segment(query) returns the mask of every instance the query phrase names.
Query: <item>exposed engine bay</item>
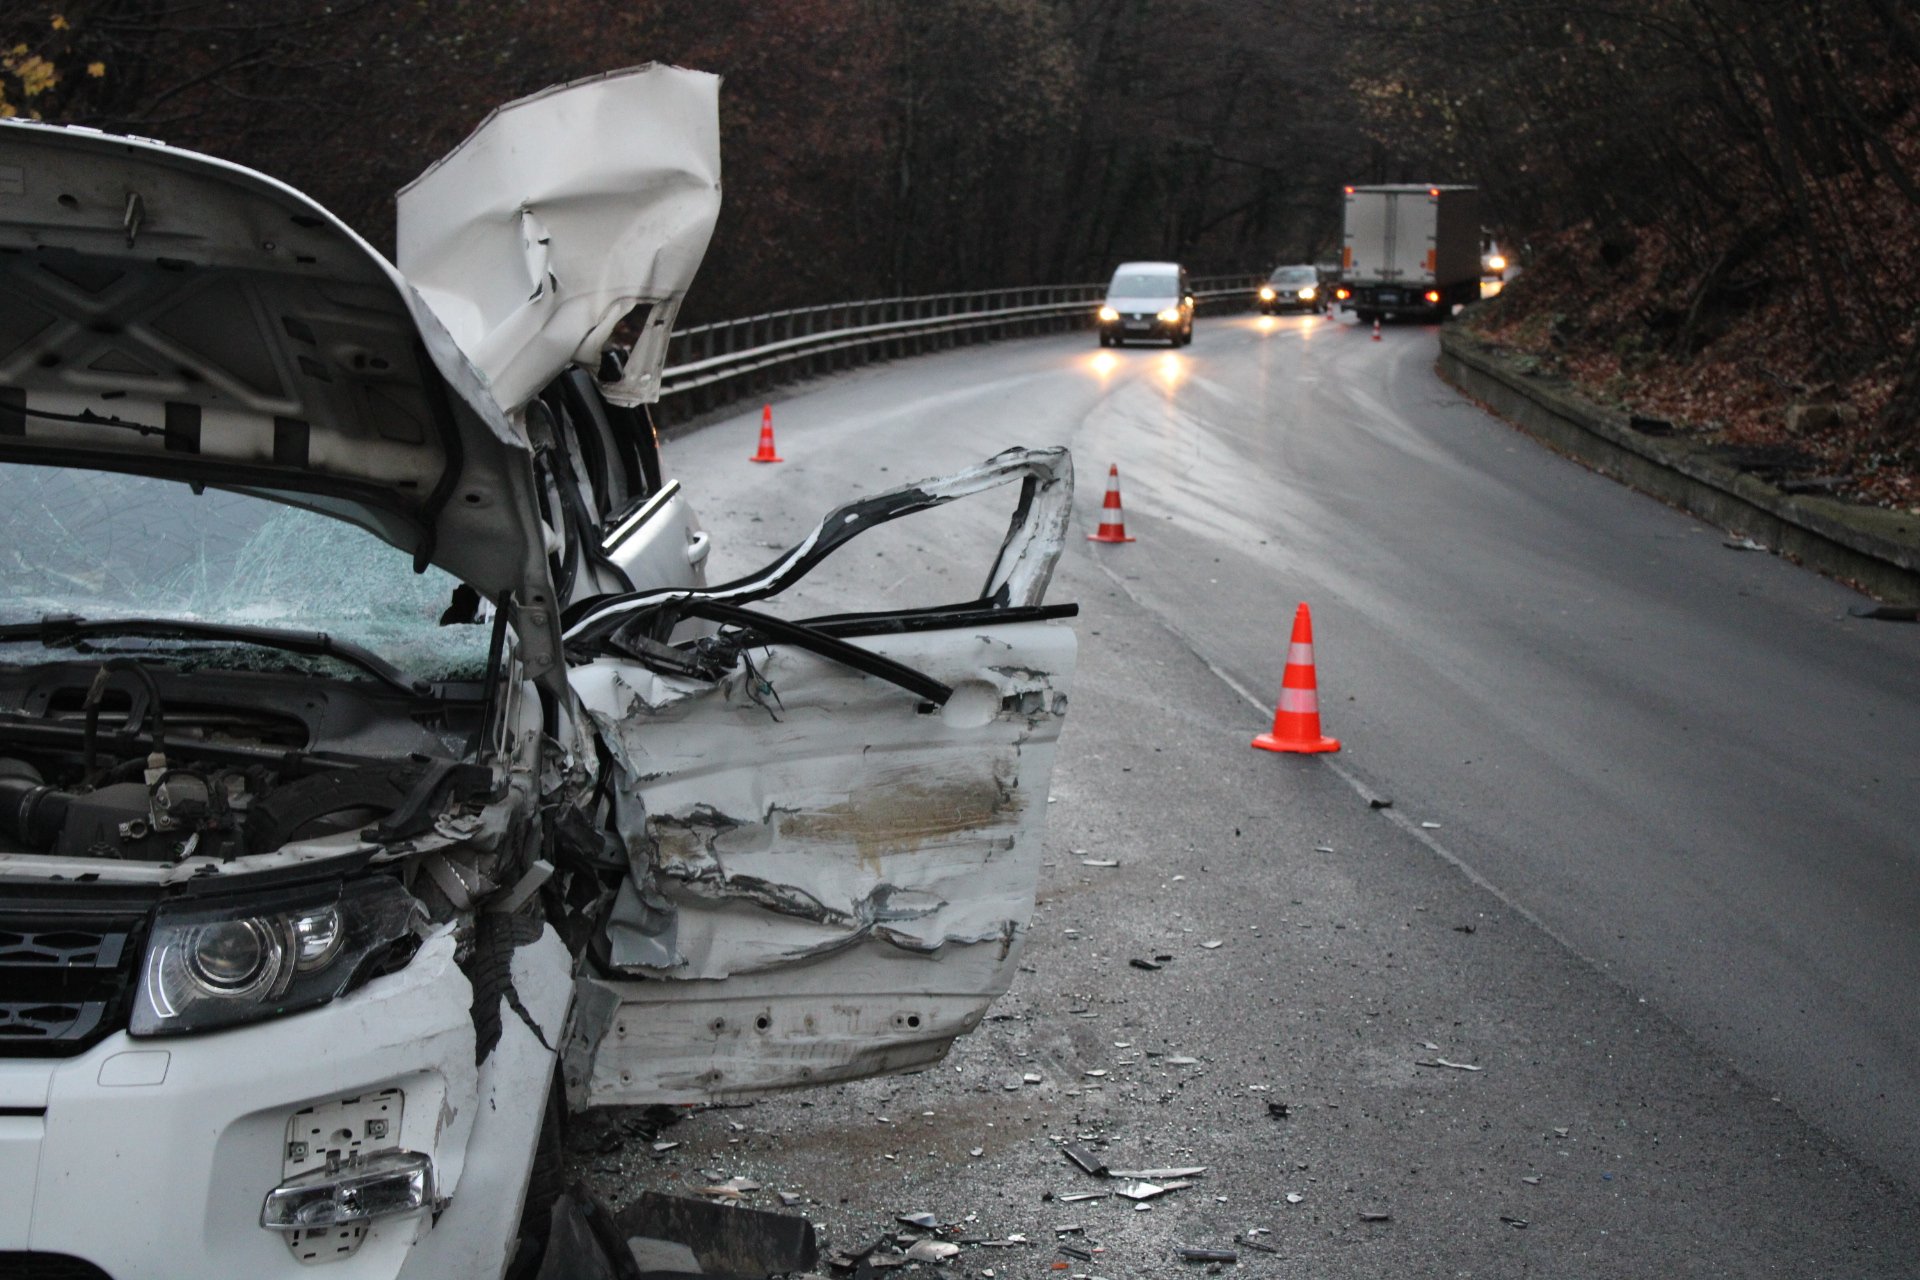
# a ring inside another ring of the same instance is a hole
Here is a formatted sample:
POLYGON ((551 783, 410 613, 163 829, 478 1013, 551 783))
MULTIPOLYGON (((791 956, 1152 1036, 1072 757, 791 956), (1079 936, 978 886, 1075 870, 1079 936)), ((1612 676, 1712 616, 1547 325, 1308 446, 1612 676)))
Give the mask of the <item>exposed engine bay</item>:
POLYGON ((466 755, 483 713, 479 690, 443 686, 412 696, 368 682, 251 671, 189 669, 122 656, 0 668, 0 852, 171 864, 189 858, 231 859, 273 850, 289 842, 378 828, 382 839, 403 839, 432 821, 432 803, 450 787, 486 787, 488 770, 456 763, 466 755))

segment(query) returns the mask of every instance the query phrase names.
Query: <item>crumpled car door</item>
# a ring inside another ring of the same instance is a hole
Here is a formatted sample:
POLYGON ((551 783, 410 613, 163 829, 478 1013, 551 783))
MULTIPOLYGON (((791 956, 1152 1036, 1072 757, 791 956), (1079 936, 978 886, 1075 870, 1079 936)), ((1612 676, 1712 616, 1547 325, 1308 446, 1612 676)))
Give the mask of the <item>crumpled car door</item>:
POLYGON ((1060 449, 1010 451, 958 475, 890 491, 834 511, 802 542, 764 571, 714 589, 635 592, 594 602, 568 617, 569 652, 598 654, 571 677, 608 760, 606 785, 630 867, 578 986, 572 1034, 562 1056, 574 1105, 669 1103, 728 1098, 926 1066, 975 1025, 1015 974, 1034 900, 1054 746, 1064 717, 1075 654, 1071 607, 1041 603, 1068 525, 1071 461, 1060 449), (979 599, 941 608, 788 621, 752 609, 872 525, 1009 482, 1022 485, 1014 518, 979 599), (664 643, 686 619, 706 620, 713 634, 676 645, 664 643))

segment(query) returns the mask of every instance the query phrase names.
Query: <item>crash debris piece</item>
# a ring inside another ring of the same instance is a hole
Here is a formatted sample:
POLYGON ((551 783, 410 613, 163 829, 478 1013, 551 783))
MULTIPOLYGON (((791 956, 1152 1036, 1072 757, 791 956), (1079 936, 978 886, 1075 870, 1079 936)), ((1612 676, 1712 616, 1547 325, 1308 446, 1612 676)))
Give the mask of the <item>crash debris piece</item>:
POLYGON ((938 1229, 940 1223, 937 1217, 930 1213, 923 1212, 911 1214, 899 1215, 895 1220, 905 1225, 926 1230, 933 1230, 938 1229))
POLYGON ((1083 858, 1080 863, 1085 866, 1097 868, 1115 868, 1119 866, 1119 861, 1111 859, 1103 859, 1083 858))
POLYGON ((1289 1204, 1298 1204, 1302 1202, 1305 1197, 1300 1193, 1294 1192, 1290 1192, 1285 1195, 1285 1201, 1289 1204))
POLYGON ((1147 971, 1160 971, 1164 966, 1158 962, 1141 958, 1130 958, 1129 965, 1134 968, 1147 971))
POLYGON ((698 1194, 716 1199, 735 1200, 744 1199, 746 1194, 761 1189, 761 1184, 745 1176, 736 1176, 719 1183, 701 1188, 698 1194))
POLYGON ((1165 1065, 1174 1066, 1187 1066, 1198 1065, 1200 1060, 1194 1057, 1182 1055, 1176 1055, 1164 1059, 1165 1065))
POLYGON ((1280 1251, 1275 1247, 1246 1236, 1240 1236, 1235 1239, 1235 1244, 1263 1253, 1277 1255, 1280 1251))
POLYGON ((1437 1068, 1444 1068, 1472 1072, 1482 1071, 1482 1066, 1455 1062, 1439 1056, 1432 1059, 1416 1060, 1414 1065, 1422 1067, 1437 1068))
POLYGON ((1199 1176, 1206 1172, 1206 1166, 1192 1166, 1188 1167, 1158 1168, 1135 1170, 1110 1170, 1109 1176, 1118 1179, 1161 1181, 1172 1179, 1184 1179, 1199 1176))
POLYGON ((1224 945, 1223 941, 1219 940, 1209 940, 1201 943, 1200 946, 1204 949, 1213 950, 1218 949, 1224 945))
POLYGON ((1071 1162, 1090 1175, 1102 1177, 1107 1176, 1108 1170, 1106 1164, 1082 1145, 1069 1143, 1062 1148, 1063 1152, 1071 1162))
POLYGON ((1113 1194, 1109 1191, 1097 1191, 1077 1192, 1060 1194, 1055 1198, 1062 1203, 1074 1203, 1100 1200, 1109 1198, 1113 1194))
POLYGON ((1290 1118, 1290 1103, 1282 1101, 1268 1101, 1267 1107, 1268 1114, 1272 1117, 1281 1119, 1290 1118))
POLYGON ((635 1201, 611 1216, 616 1237, 629 1242, 646 1241, 689 1249, 697 1266, 683 1269, 699 1274, 750 1277, 809 1272, 820 1261, 814 1227, 805 1217, 643 1191, 635 1201))
POLYGON ((1500 1221, 1512 1227, 1517 1230, 1525 1230, 1529 1225, 1528 1220, 1508 1215, 1501 1215, 1500 1221))
POLYGON ((928 1239, 923 1239, 913 1244, 906 1252, 906 1257, 912 1261, 943 1263, 959 1254, 961 1247, 952 1243, 928 1239))
POLYGON ((1126 1185, 1115 1188, 1115 1193, 1125 1198, 1137 1201, 1153 1199, 1172 1191, 1188 1189, 1195 1185, 1189 1181, 1179 1180, 1162 1183, 1156 1183, 1142 1180, 1131 1182, 1126 1185))
POLYGON ((1224 1249, 1189 1247, 1182 1247, 1177 1251, 1181 1261, 1211 1263, 1236 1263, 1239 1259, 1238 1253, 1233 1250, 1224 1249))
POLYGON ((1358 1215, 1360 1222, 1377 1223, 1391 1221, 1391 1215, 1384 1211, 1373 1211, 1361 1210, 1358 1215))
POLYGON ((1043 1078, 1039 1073, 1031 1072, 1023 1073, 1022 1081, 1027 1084, 1038 1084, 1043 1082, 1043 1078))

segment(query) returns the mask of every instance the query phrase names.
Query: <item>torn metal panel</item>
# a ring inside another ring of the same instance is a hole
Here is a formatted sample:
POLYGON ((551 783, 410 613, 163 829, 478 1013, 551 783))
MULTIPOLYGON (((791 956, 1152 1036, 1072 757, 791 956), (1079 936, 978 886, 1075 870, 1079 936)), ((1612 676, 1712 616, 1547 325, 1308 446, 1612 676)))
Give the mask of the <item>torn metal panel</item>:
POLYGON ((718 76, 651 64, 561 85, 496 109, 461 145, 399 193, 396 259, 509 411, 520 408, 571 363, 596 371, 607 345, 631 343, 620 379, 601 388, 617 404, 654 401, 673 319, 705 251, 719 207, 718 76), (646 309, 637 333, 616 332, 636 307, 646 309))
POLYGON ((607 597, 574 616, 564 633, 568 645, 589 649, 623 626, 658 610, 702 601, 739 606, 772 596, 799 581, 829 555, 870 527, 1016 481, 1023 487, 1007 533, 982 589, 981 602, 1006 609, 1040 605, 1063 545, 1071 511, 1073 482, 1071 456, 1065 448, 1012 449, 950 476, 920 481, 836 508, 792 548, 765 568, 728 583, 704 589, 655 589, 607 597))
POLYGON ((574 1105, 644 1105, 744 1099, 790 1089, 922 1069, 944 1058, 954 1039, 975 1029, 1014 974, 1021 953, 1018 941, 1004 959, 998 946, 949 947, 936 965, 882 949, 857 949, 830 962, 705 984, 583 978, 618 1000, 617 1012, 605 1030, 581 1089, 568 1091, 574 1105))
POLYGON ((607 659, 575 672, 575 686, 623 774, 619 787, 644 806, 644 827, 628 841, 637 866, 607 929, 608 959, 632 980, 612 982, 624 1002, 616 1026, 636 1007, 648 1006, 644 1049, 602 1040, 593 1087, 622 1101, 697 1098, 718 1090, 745 1093, 918 1066, 938 1056, 1010 983, 1032 906, 1041 852, 1047 780, 1073 664, 1074 638, 1069 629, 1041 621, 860 638, 856 643, 951 686, 952 696, 939 708, 843 664, 786 645, 753 649, 754 664, 710 684, 662 676, 607 659), (712 1042, 713 1010, 741 1000, 740 985, 766 978, 766 1001, 799 997, 807 1013, 722 1046, 712 1042), (933 1003, 891 1017, 898 1000, 933 1003))

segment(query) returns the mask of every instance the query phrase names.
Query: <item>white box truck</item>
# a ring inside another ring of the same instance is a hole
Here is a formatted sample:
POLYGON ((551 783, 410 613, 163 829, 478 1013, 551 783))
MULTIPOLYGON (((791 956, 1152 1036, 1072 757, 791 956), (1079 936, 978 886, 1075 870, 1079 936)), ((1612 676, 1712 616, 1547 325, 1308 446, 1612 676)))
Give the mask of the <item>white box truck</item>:
POLYGON ((1481 269, 1478 191, 1474 186, 1414 184, 1344 187, 1344 237, 1341 283, 1335 297, 1354 310, 1363 323, 1394 315, 1421 315, 1444 319, 1455 305, 1478 300, 1481 269))

